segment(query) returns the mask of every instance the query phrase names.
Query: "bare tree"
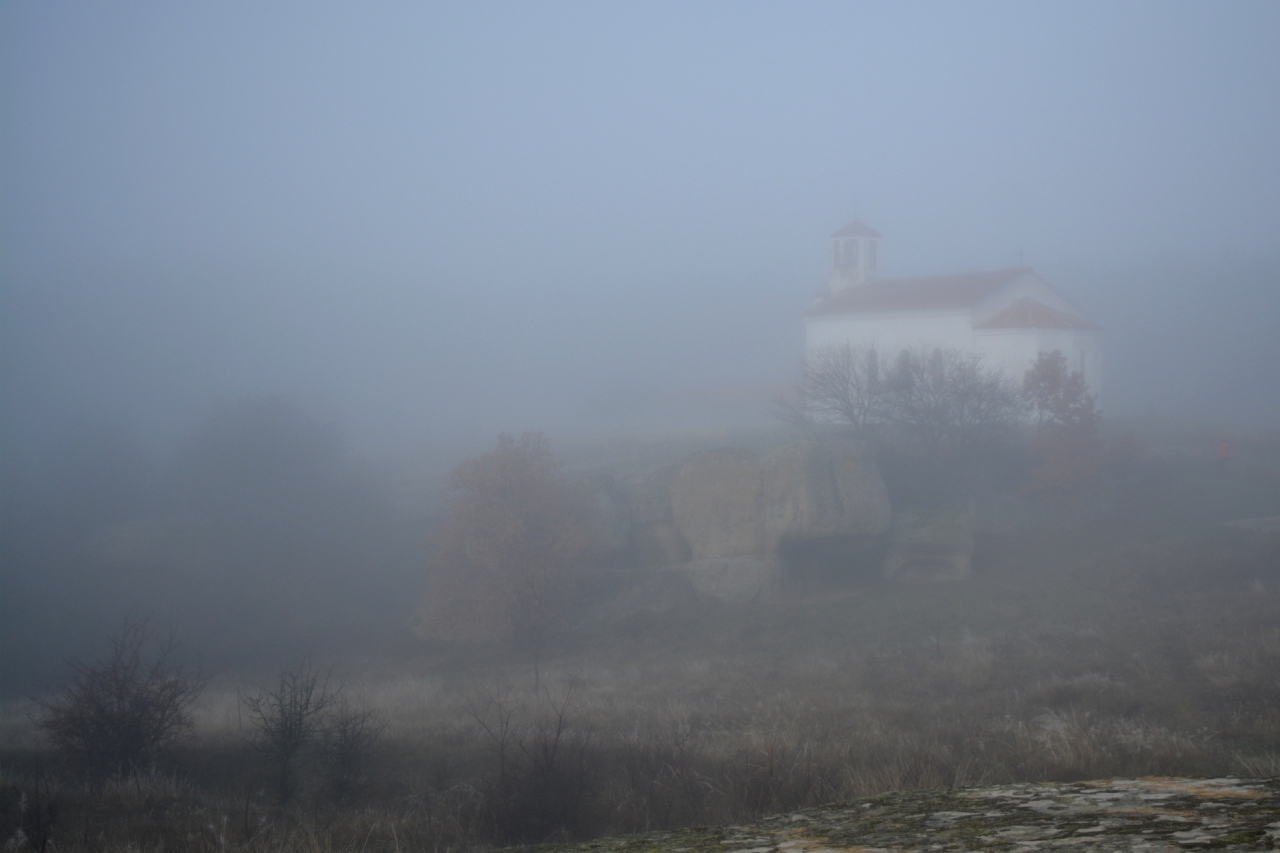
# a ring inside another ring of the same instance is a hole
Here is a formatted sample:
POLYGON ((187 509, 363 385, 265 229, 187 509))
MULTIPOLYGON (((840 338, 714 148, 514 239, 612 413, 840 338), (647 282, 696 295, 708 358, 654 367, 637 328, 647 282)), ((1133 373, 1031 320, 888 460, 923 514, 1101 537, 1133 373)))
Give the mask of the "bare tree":
POLYGON ((936 453, 978 445, 999 437, 1015 425, 1027 406, 1019 390, 1000 370, 986 368, 980 354, 953 349, 907 349, 900 352, 894 364, 889 382, 890 420, 927 452, 936 453))
POLYGON ((1096 397, 1090 394, 1082 372, 1069 372, 1066 356, 1059 350, 1051 352, 1041 352, 1032 368, 1025 373, 1023 390, 1037 414, 1037 427, 1069 427, 1089 429, 1096 427, 1099 417, 1096 407, 1096 397))
POLYGON ((1059 351, 1041 352, 1035 364, 1024 376, 1024 392, 1037 414, 1037 427, 1032 452, 1037 464, 1023 490, 1048 503, 1072 506, 1094 491, 1099 484, 1106 453, 1099 431, 1100 416, 1082 373, 1069 371, 1065 355, 1059 351))
POLYGON ((281 669, 275 689, 262 687, 254 695, 241 697, 260 736, 259 746, 267 758, 273 774, 278 802, 283 806, 289 802, 297 792, 299 765, 306 750, 311 747, 323 730, 328 712, 339 700, 340 690, 330 688, 330 672, 315 670, 307 660, 281 669))
POLYGON ((802 383, 802 404, 810 416, 824 422, 837 424, 859 437, 868 438, 885 423, 889 414, 889 387, 881 367, 879 354, 874 348, 845 344, 820 348, 804 363, 802 383))
POLYGON ((352 706, 340 695, 320 729, 319 755, 332 795, 339 803, 350 803, 365 781, 367 766, 372 758, 384 731, 384 726, 379 720, 375 711, 352 706))
POLYGON ((171 632, 156 630, 147 619, 126 619, 111 641, 111 650, 105 657, 89 665, 74 659, 70 664, 74 674, 72 685, 57 698, 40 704, 43 715, 42 726, 56 747, 80 768, 95 773, 131 773, 153 763, 158 753, 192 727, 192 708, 204 686, 203 678, 186 673, 174 657, 176 645, 171 632))
POLYGON ((1001 371, 985 367, 979 354, 952 349, 904 349, 888 364, 874 347, 843 345, 818 348, 804 364, 800 398, 806 418, 836 426, 862 438, 905 437, 932 454, 987 441, 1016 423, 1025 407, 1020 391, 1001 371))

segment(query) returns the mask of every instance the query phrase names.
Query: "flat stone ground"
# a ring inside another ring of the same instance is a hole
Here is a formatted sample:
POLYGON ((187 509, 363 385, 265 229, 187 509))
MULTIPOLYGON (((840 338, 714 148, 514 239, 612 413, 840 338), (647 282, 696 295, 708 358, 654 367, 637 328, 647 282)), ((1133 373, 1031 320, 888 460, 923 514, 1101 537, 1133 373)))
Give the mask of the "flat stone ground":
POLYGON ((544 845, 543 850, 622 853, 821 853, 828 851, 1171 851, 1191 849, 1264 850, 1280 847, 1280 780, 1204 779, 1153 777, 1140 779, 1030 784, 894 793, 777 816, 750 825, 686 830, 599 840, 577 845, 544 845))

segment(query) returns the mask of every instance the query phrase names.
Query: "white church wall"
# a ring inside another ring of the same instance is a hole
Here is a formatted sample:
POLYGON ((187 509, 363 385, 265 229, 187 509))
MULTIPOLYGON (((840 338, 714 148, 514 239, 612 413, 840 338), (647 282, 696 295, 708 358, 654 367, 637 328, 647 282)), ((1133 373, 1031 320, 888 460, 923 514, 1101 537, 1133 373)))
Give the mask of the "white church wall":
POLYGON ((968 312, 914 313, 907 314, 876 314, 812 318, 806 323, 806 346, 809 353, 824 346, 849 344, 874 347, 883 355, 894 355, 902 349, 922 346, 931 347, 970 349, 973 345, 973 332, 968 312))
POLYGON ((1069 370, 1082 372, 1092 394, 1101 395, 1102 354, 1099 334, 1090 330, 1003 330, 980 330, 975 333, 975 348, 983 354, 984 362, 988 367, 1001 369, 1015 382, 1021 383, 1026 371, 1031 368, 1041 352, 1061 351, 1066 357, 1069 370))

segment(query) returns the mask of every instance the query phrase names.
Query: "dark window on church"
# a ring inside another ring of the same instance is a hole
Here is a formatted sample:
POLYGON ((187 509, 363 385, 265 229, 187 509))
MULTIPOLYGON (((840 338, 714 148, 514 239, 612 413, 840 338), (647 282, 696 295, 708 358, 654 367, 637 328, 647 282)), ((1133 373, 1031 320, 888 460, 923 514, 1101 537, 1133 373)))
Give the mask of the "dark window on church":
POLYGON ((875 272, 876 268, 877 250, 877 244, 874 240, 869 242, 868 261, 868 272, 875 272))
POLYGON ((843 271, 847 271, 856 270, 858 266, 858 241, 855 239, 849 239, 842 242, 843 249, 840 268, 843 271))

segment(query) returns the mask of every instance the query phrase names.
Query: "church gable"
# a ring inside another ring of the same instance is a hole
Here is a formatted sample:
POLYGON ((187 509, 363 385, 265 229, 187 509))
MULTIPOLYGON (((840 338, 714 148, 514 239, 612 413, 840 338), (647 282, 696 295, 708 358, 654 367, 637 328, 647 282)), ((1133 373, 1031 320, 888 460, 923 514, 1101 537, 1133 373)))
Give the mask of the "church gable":
POLYGON ((1008 307, 981 323, 975 322, 973 327, 978 330, 1019 329, 1042 329, 1091 330, 1096 328, 1076 315, 1050 307, 1028 297, 1022 297, 1008 307))
POLYGON ((1072 369, 1081 371, 1095 394, 1100 390, 1100 330, 1029 266, 954 275, 890 279, 877 278, 874 265, 865 264, 867 252, 879 246, 880 234, 859 222, 833 233, 833 269, 822 296, 805 312, 806 348, 810 353, 828 346, 849 344, 873 347, 887 354, 909 347, 950 348, 979 352, 989 365, 1018 380, 1042 352, 1058 350, 1067 356, 1072 369))
POLYGON ((1088 327, 1088 323, 1080 311, 1063 297, 1051 286, 1027 267, 1025 274, 1011 281, 1005 286, 994 291, 988 297, 973 305, 972 316, 974 326, 979 327, 1021 300, 1029 300, 1043 306, 1048 309, 1070 315, 1088 327))

